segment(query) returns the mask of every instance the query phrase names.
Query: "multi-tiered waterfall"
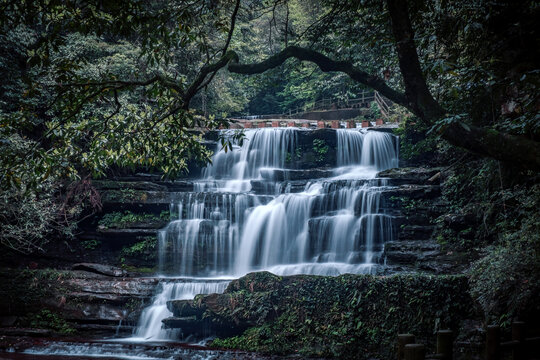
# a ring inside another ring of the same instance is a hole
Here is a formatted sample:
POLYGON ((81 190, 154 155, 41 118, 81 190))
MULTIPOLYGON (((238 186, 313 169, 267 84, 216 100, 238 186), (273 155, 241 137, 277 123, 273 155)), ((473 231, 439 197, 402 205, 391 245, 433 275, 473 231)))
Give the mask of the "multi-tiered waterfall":
POLYGON ((161 329, 161 320, 170 315, 166 307, 166 300, 191 298, 197 294, 223 291, 229 280, 253 271, 266 270, 280 275, 303 274, 332 275, 373 272, 380 263, 384 243, 392 238, 392 218, 380 211, 380 192, 385 180, 374 178, 377 171, 398 166, 398 151, 396 137, 383 131, 335 130, 335 148, 323 148, 324 141, 314 142, 318 147, 314 155, 322 156, 327 151, 336 151, 333 169, 317 170, 300 170, 290 158, 303 156, 297 138, 308 130, 285 128, 247 130, 243 146, 238 146, 231 152, 217 149, 212 164, 203 170, 203 178, 196 183, 194 192, 180 193, 170 209, 178 217, 159 232, 159 251, 160 271, 165 276, 173 277, 161 283, 161 288, 152 305, 144 311, 139 322, 137 337, 147 339, 165 339, 179 334, 161 329), (306 180, 311 171, 317 178, 306 180))

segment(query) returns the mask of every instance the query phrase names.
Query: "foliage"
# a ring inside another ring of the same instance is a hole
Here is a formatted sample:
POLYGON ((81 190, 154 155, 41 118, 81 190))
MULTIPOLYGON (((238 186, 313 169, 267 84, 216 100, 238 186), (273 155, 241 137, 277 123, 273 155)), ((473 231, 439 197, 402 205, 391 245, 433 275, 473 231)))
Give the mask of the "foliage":
POLYGON ((66 280, 70 278, 70 274, 65 272, 51 269, 38 269, 34 270, 26 269, 1 269, 0 276, 2 286, 0 288, 0 307, 4 314, 18 314, 39 313, 46 306, 50 306, 50 304, 45 304, 45 300, 61 301, 59 294, 64 294, 68 292, 68 287, 72 286, 66 280))
POLYGON ((143 2, 120 2, 115 5, 92 1, 81 7, 80 3, 53 1, 46 4, 33 2, 22 4, 6 3, 1 16, 2 36, 0 40, 2 52, 15 59, 0 62, 0 70, 8 79, 0 104, 0 130, 3 138, 29 137, 36 141, 23 156, 1 149, 2 189, 20 186, 24 179, 31 182, 24 185, 31 187, 49 177, 78 179, 87 175, 100 176, 112 165, 129 168, 140 167, 155 169, 171 177, 186 170, 188 158, 207 162, 211 153, 201 144, 199 133, 186 131, 190 128, 218 126, 210 119, 205 119, 188 110, 188 102, 198 90, 197 73, 212 59, 201 54, 215 51, 227 36, 228 1, 213 4, 169 2, 154 6, 143 2))
POLYGON ((324 161, 324 159, 329 150, 329 147, 324 139, 314 139, 313 142, 313 150, 316 155, 316 162, 320 163, 320 162, 324 161))
POLYGON ((47 309, 42 309, 39 313, 35 314, 28 314, 27 317, 31 319, 30 324, 31 327, 36 328, 51 329, 61 334, 65 335, 69 335, 73 334, 77 331, 67 323, 63 318, 47 309))
POLYGON ((91 239, 89 240, 85 240, 81 241, 81 245, 84 246, 82 247, 88 250, 94 250, 98 248, 101 244, 101 240, 91 239))
POLYGON ((122 212, 114 212, 105 214, 98 222, 98 227, 102 229, 107 229, 114 228, 118 229, 130 227, 131 225, 139 223, 151 223, 167 221, 169 220, 170 216, 168 211, 164 211, 158 216, 148 213, 134 213, 130 211, 126 211, 122 212))
POLYGON ((59 206, 54 201, 55 186, 49 181, 41 185, 42 192, 38 193, 31 191, 25 192, 24 190, 0 191, 0 220, 2 230, 0 234, 0 244, 18 252, 29 253, 39 250, 43 251, 43 246, 50 240, 50 236, 55 228, 59 206))
POLYGON ((485 256, 475 263, 471 272, 471 292, 480 304, 483 310, 486 321, 492 321, 508 326, 513 319, 526 319, 533 322, 540 312, 537 300, 540 293, 540 223, 537 212, 540 202, 540 187, 536 185, 531 189, 520 187, 504 191, 503 196, 504 205, 509 213, 499 215, 495 231, 501 231, 497 242, 486 249, 485 256))
POLYGON ((125 257, 142 257, 147 260, 156 258, 156 254, 157 238, 150 236, 144 238, 144 240, 138 242, 128 247, 124 247, 120 253, 125 257))

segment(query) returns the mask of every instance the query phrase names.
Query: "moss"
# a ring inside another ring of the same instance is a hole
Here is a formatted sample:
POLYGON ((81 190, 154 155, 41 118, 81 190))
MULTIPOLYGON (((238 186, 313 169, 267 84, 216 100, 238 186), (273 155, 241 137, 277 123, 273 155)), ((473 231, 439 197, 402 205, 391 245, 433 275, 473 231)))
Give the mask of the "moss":
POLYGON ((102 193, 102 202, 106 203, 107 202, 121 202, 126 203, 145 202, 148 198, 148 192, 143 190, 137 190, 129 188, 125 188, 120 190, 107 190, 102 193))
POLYGON ((32 328, 49 329, 53 330, 61 334, 66 335, 74 334, 77 331, 69 325, 66 320, 57 314, 50 311, 51 310, 43 309, 39 313, 33 314, 29 314, 26 316, 26 320, 32 328))
POLYGON ((126 228, 138 223, 146 223, 161 222, 170 220, 171 214, 167 211, 161 212, 159 216, 149 213, 136 214, 130 211, 126 211, 124 212, 114 212, 105 214, 98 223, 98 227, 102 229, 108 229, 112 228, 119 229, 126 228))
POLYGON ((327 153, 328 153, 329 149, 329 147, 324 139, 314 139, 313 142, 313 150, 316 155, 316 162, 320 163, 324 161, 327 153))
POLYGON ((143 240, 132 245, 122 248, 121 253, 121 257, 131 257, 142 258, 146 260, 152 260, 156 258, 156 254, 157 238, 154 236, 148 236, 143 238, 143 240))
POLYGON ((375 353, 389 356, 393 348, 397 332, 411 332, 432 347, 434 329, 448 327, 457 330, 460 320, 470 315, 471 301, 467 291, 467 279, 462 276, 397 276, 385 277, 350 275, 335 277, 306 276, 280 277, 263 275, 264 280, 270 280, 271 286, 264 283, 251 285, 256 278, 251 275, 232 283, 227 290, 228 295, 235 299, 234 310, 228 309, 230 317, 239 322, 244 321, 255 325, 239 336, 214 340, 212 345, 216 347, 241 349, 266 353, 283 354, 299 353, 306 356, 314 356, 344 358, 357 358, 359 353, 366 357, 375 353))
POLYGON ((82 247, 88 250, 94 250, 98 248, 101 244, 101 241, 96 239, 91 239, 89 240, 85 240, 81 241, 81 243, 82 247))
POLYGON ((51 300, 56 303, 60 303, 62 294, 66 294, 77 289, 66 281, 72 276, 67 272, 49 269, 23 270, 7 269, 0 270, 0 314, 9 315, 35 313, 39 313, 51 300))
POLYGON ((126 265, 122 268, 129 272, 135 273, 146 274, 151 274, 156 273, 157 269, 156 267, 151 267, 153 268, 147 267, 138 267, 126 265))

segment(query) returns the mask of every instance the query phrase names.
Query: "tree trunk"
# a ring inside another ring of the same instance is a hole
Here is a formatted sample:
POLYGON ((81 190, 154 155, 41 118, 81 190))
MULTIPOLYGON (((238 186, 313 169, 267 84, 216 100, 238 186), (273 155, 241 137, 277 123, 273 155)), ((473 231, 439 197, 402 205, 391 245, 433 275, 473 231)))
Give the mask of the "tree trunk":
MULTIPOLYGON (((251 64, 239 64, 237 55, 232 56, 228 68, 231 72, 248 75, 262 73, 269 69, 279 66, 290 58, 313 62, 324 72, 344 72, 352 79, 376 90, 394 102, 407 108, 416 115, 429 123, 433 124, 447 116, 445 110, 433 97, 423 76, 414 40, 414 34, 411 24, 406 0, 387 0, 388 7, 399 60, 400 69, 404 80, 405 90, 404 94, 389 87, 383 79, 368 73, 355 66, 350 62, 333 60, 326 56, 314 50, 291 46, 259 63, 251 64)), ((540 171, 540 143, 521 136, 506 134, 490 129, 471 126, 457 121, 441 127, 440 136, 453 145, 463 148, 479 155, 486 156, 499 160, 512 163, 526 169, 540 171)))

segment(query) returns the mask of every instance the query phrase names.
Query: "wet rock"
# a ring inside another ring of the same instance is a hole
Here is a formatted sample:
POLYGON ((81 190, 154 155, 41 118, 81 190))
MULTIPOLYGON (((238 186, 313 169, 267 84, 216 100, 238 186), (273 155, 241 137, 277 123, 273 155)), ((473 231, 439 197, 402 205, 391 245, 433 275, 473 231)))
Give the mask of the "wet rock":
POLYGON ((96 180, 92 183, 97 189, 102 191, 111 190, 123 190, 130 189, 134 190, 151 191, 167 191, 167 187, 163 185, 158 184, 154 182, 146 181, 127 181, 105 180, 96 180))
POLYGON ((399 240, 423 240, 430 239, 435 229, 435 226, 429 225, 402 225, 398 231, 397 235, 399 240))
POLYGON ((9 327, 14 325, 17 320, 17 317, 15 316, 0 316, 0 327, 9 327))
POLYGON ((170 317, 162 320, 165 329, 181 329, 182 333, 198 336, 206 336, 211 335, 223 337, 228 337, 241 334, 248 326, 236 324, 232 322, 224 321, 221 319, 218 320, 214 318, 201 320, 193 317, 170 317))
POLYGON ((443 216, 443 221, 449 228, 457 231, 465 229, 476 225, 476 216, 473 214, 468 213, 464 214, 447 214, 443 216))
POLYGON ((80 270, 87 271, 114 277, 123 277, 127 275, 127 273, 125 270, 109 265, 100 264, 92 263, 77 263, 72 266, 72 270, 80 270))
POLYGON ((175 328, 180 328, 183 332, 191 334, 197 334, 201 333, 204 327, 204 323, 199 320, 194 316, 189 317, 171 317, 163 319, 162 321, 166 329, 175 328))
POLYGON ((189 317, 194 316, 198 318, 201 318, 205 310, 205 307, 196 306, 192 300, 178 300, 174 301, 167 301, 167 308, 172 312, 175 317, 189 317))
POLYGON ((194 190, 194 183, 191 181, 186 181, 176 180, 178 181, 173 181, 165 182, 161 181, 157 182, 157 184, 165 186, 169 191, 174 192, 189 192, 194 190))
POLYGON ((244 290, 253 293, 253 292, 270 291, 278 286, 283 279, 283 277, 274 274, 266 271, 259 272, 250 273, 238 279, 234 280, 230 283, 224 293, 231 293, 244 290))
POLYGON ((171 199, 171 194, 166 191, 149 191, 141 190, 126 189, 122 190, 107 190, 101 193, 101 198, 103 205, 114 204, 131 204, 135 203, 146 204, 169 204, 171 199))
POLYGON ((389 187, 385 189, 382 189, 382 195, 386 197, 396 197, 394 198, 404 197, 408 199, 417 199, 430 200, 438 197, 441 195, 441 191, 440 186, 436 185, 424 185, 409 184, 405 185, 401 185, 394 187, 389 187))
POLYGON ((440 176, 438 177, 434 176, 442 170, 441 168, 433 168, 411 167, 406 167, 404 168, 395 168, 382 171, 377 174, 377 177, 385 178, 389 179, 390 185, 415 184, 429 184, 436 185, 440 183, 440 176))
POLYGON ((276 181, 293 180, 307 180, 316 179, 334 176, 333 170, 316 168, 314 169, 293 170, 291 169, 261 169, 260 173, 262 178, 266 180, 276 181))
POLYGON ((251 180, 251 190, 257 194, 267 194, 272 195, 276 193, 282 193, 287 192, 292 193, 296 193, 304 191, 308 180, 283 181, 276 186, 276 182, 269 180, 251 180))
POLYGON ((75 277, 67 280, 68 284, 69 284, 78 291, 74 293, 84 293, 91 298, 99 294, 111 294, 119 296, 147 297, 152 295, 155 286, 158 282, 158 279, 154 278, 138 278, 116 279, 104 278, 100 279, 92 278, 85 278, 75 277))
POLYGON ((388 264, 393 265, 399 264, 400 265, 413 265, 420 261, 424 261, 431 260, 441 255, 440 245, 432 241, 424 241, 419 240, 415 241, 391 241, 386 243, 384 249, 384 256, 386 257, 388 264))
POLYGON ((53 334, 52 330, 45 329, 23 328, 0 328, 0 335, 6 336, 27 337, 47 337, 53 334))

